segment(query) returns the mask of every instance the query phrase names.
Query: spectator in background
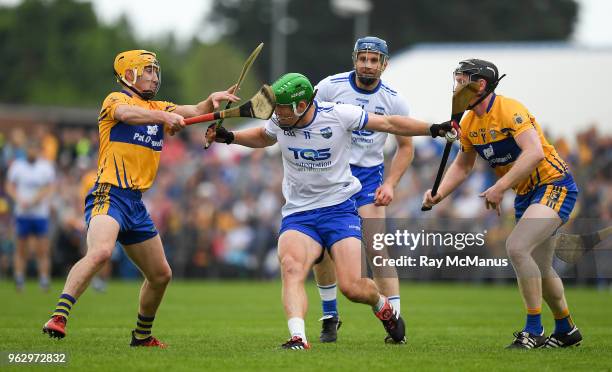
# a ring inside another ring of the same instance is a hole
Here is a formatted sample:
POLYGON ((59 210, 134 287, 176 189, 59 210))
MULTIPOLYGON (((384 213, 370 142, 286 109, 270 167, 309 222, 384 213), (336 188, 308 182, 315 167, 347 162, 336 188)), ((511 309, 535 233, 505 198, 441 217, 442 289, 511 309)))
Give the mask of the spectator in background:
POLYGON ((29 256, 29 249, 33 248, 36 253, 40 286, 42 290, 49 291, 50 262, 49 241, 48 237, 49 225, 49 198, 52 192, 55 179, 55 171, 52 165, 40 156, 41 146, 36 142, 32 141, 27 146, 25 160, 16 160, 9 169, 6 189, 15 206, 14 213, 16 219, 17 241, 14 257, 14 276, 17 291, 22 291, 24 287, 26 267, 29 256))
POLYGON ((25 159, 25 154, 24 150, 26 141, 25 133, 23 129, 18 127, 13 129, 10 133, 8 137, 8 141, 2 146, 2 157, 4 158, 3 165, 8 167, 12 160, 21 159, 25 159))
POLYGON ((36 137, 40 142, 41 152, 41 156, 45 159, 52 163, 55 163, 58 154, 59 146, 59 141, 55 136, 51 134, 49 129, 47 125, 40 125, 36 127, 34 132, 36 137))

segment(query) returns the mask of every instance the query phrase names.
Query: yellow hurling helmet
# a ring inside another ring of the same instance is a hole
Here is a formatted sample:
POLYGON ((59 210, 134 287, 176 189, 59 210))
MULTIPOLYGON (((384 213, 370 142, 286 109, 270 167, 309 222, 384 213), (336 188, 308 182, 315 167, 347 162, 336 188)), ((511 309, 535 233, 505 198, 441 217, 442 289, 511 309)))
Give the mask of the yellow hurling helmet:
POLYGON ((155 53, 145 50, 130 50, 119 53, 116 57, 114 63, 114 72, 117 78, 117 81, 124 84, 133 90, 144 99, 148 100, 153 98, 157 92, 161 83, 161 73, 160 66, 155 53), (139 92, 134 86, 138 77, 142 76, 144 69, 149 66, 155 67, 158 76, 159 82, 155 91, 147 91, 139 92), (126 70, 133 70, 134 72, 132 81, 128 81, 126 77, 126 70))

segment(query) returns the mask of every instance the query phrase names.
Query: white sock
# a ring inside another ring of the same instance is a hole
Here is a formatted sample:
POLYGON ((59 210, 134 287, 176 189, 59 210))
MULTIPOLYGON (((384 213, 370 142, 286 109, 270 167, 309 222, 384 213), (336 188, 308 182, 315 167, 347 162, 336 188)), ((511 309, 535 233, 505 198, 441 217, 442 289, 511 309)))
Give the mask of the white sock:
POLYGON ((295 317, 288 319, 288 326, 291 337, 297 336, 301 338, 304 343, 307 343, 305 332, 305 326, 304 319, 296 317, 295 317))
POLYGON ((385 303, 385 297, 381 295, 379 295, 379 299, 377 304, 376 304, 374 308, 375 312, 379 312, 383 307, 385 303))
POLYGON ((317 285, 321 299, 321 300, 325 301, 329 301, 336 300, 337 296, 337 287, 336 283, 332 283, 334 284, 322 286, 318 285, 317 285))
POLYGON ((398 314, 400 314, 400 296, 398 295, 393 295, 395 296, 390 296, 388 297, 389 301, 398 314))

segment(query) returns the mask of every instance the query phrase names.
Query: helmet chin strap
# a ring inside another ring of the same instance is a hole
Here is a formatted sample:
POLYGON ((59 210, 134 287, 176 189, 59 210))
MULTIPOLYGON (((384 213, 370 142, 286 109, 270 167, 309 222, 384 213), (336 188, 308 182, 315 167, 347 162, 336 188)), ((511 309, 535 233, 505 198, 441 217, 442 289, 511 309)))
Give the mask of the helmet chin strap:
MULTIPOLYGON (((317 93, 318 89, 315 89, 311 98, 305 110, 300 114, 299 114, 298 118, 292 126, 293 127, 295 127, 298 123, 306 114, 307 113, 314 102, 315 97, 317 93)), ((294 113, 298 114, 296 113, 297 109, 294 105, 294 113)))
POLYGON ((156 92, 151 90, 140 91, 133 86, 128 86, 129 89, 140 97, 144 100, 151 100, 156 94, 156 92))
POLYGON ((298 116, 298 117, 295 122, 291 125, 281 125, 279 120, 277 124, 283 130, 294 128, 302 118, 306 115, 313 104, 314 102, 315 97, 319 89, 315 89, 311 98, 308 103, 308 104, 306 108, 302 113, 298 113, 297 111, 297 107, 293 103, 293 108, 294 114, 298 116))
POLYGON ((471 110, 479 104, 490 94, 494 91, 498 84, 500 80, 504 78, 507 75, 505 74, 499 78, 488 88, 481 94, 477 97, 479 97, 477 101, 473 104, 469 105, 466 110, 471 110))
POLYGON ((488 90, 484 90, 486 91, 484 92, 477 97, 479 97, 477 101, 474 104, 468 105, 467 110, 471 110, 475 107, 479 105, 491 92, 488 91, 488 90))

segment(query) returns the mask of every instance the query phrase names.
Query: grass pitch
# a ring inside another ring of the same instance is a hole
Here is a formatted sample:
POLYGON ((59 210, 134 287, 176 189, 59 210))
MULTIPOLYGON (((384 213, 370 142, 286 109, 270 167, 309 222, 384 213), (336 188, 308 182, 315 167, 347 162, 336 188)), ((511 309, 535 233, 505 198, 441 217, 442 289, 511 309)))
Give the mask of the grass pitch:
MULTIPOLYGON (((292 370, 389 371, 412 370, 532 370, 545 371, 574 370, 612 370, 612 293, 588 288, 567 288, 567 295, 573 316, 585 339, 579 348, 560 350, 509 351, 503 348, 512 340, 512 332, 522 327, 524 319, 522 302, 514 285, 426 284, 402 282, 402 313, 407 322, 409 343, 401 346, 383 344, 384 330, 367 306, 354 304, 340 297, 339 307, 343 323, 337 344, 322 344, 318 342, 320 307, 315 285, 309 282, 308 290, 311 306, 306 320, 307 334, 313 349, 306 351, 283 351, 277 347, 288 338, 288 333, 280 299, 280 282, 172 282, 157 316, 152 333, 170 346, 165 351, 128 347, 137 312, 138 282, 111 282, 107 294, 99 294, 90 289, 81 297, 71 313, 67 337, 62 340, 49 339, 40 329, 54 308, 62 283, 55 282, 50 294, 41 294, 33 281, 28 284, 24 293, 16 294, 11 283, 4 281, 0 283, 0 296, 4 304, 0 313, 0 352, 68 352, 70 361, 64 366, 21 365, 7 368, 21 371, 47 369, 96 371, 175 370, 292 370)), ((542 317, 548 334, 553 328, 553 319, 546 308, 542 317)))

